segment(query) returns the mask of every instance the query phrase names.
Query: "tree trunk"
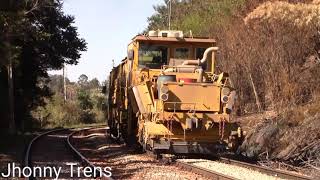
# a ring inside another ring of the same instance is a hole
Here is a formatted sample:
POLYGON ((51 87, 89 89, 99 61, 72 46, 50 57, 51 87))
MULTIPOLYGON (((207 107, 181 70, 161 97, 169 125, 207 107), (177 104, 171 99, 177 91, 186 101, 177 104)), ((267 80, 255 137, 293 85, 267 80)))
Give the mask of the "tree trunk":
POLYGON ((8 101, 9 107, 9 133, 14 134, 16 131, 16 127, 14 109, 14 91, 13 72, 13 68, 11 51, 9 35, 9 33, 6 33, 5 36, 6 38, 5 43, 7 54, 6 56, 7 60, 8 81, 8 93, 9 99, 8 97, 9 103, 8 101))
POLYGON ((15 118, 14 113, 14 87, 13 78, 13 74, 12 61, 10 56, 9 58, 9 63, 7 67, 8 71, 8 86, 9 104, 9 132, 13 134, 16 132, 15 118))
POLYGON ((63 89, 64 103, 66 103, 67 99, 67 94, 66 79, 66 74, 65 63, 63 66, 63 89))

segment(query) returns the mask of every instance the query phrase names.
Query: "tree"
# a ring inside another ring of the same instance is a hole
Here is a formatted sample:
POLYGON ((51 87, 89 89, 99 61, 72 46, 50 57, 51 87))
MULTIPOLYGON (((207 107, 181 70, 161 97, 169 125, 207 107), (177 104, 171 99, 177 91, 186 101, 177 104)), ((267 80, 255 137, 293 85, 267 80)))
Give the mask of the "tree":
POLYGON ((95 78, 90 81, 89 82, 89 88, 92 89, 98 89, 100 87, 100 83, 98 79, 96 78, 95 78))
MULTIPOLYGON (((191 30, 193 35, 198 36, 206 36, 215 29, 220 29, 223 25, 228 23, 232 16, 235 11, 240 8, 245 4, 246 0, 221 0, 217 1, 207 0, 171 0, 172 5, 171 12, 171 29, 183 30, 184 32, 188 32, 191 30)), ((168 29, 168 25, 169 17, 168 19, 169 9, 169 0, 164 0, 164 3, 156 6, 154 6, 155 13, 150 17, 148 19, 148 26, 147 30, 168 29)))
MULTIPOLYGON (((153 7, 156 13, 151 16, 148 18, 148 22, 149 24, 147 29, 150 30, 164 29, 164 28, 168 26, 168 5, 169 1, 168 0, 164 0, 165 4, 163 5, 157 5, 153 7)), ((175 5, 175 2, 172 3, 175 5)))
MULTIPOLYGON (((62 1, 58 0, 45 0, 41 1, 35 0, 29 0, 27 1, 12 1, 10 8, 14 8, 14 11, 6 11, 0 10, 0 52, 6 51, 11 53, 8 55, 13 61, 12 65, 13 69, 13 78, 15 86, 14 90, 15 100, 15 107, 16 115, 15 120, 21 128, 23 124, 24 120, 30 120, 30 111, 35 108, 44 104, 44 98, 50 96, 51 94, 47 85, 48 77, 47 70, 57 70, 62 68, 64 64, 77 64, 80 57, 80 52, 86 50, 86 44, 85 40, 78 37, 77 28, 72 25, 74 22, 74 17, 66 15, 62 12, 62 1), (6 47, 2 42, 6 30, 10 35, 10 51, 6 47)), ((5 76, 2 72, 0 75, 5 76)))
POLYGON ((90 95, 89 93, 83 90, 79 90, 78 93, 78 99, 80 107, 83 110, 91 110, 93 108, 93 104, 91 100, 90 95))
POLYGON ((78 79, 78 84, 82 87, 86 87, 88 84, 88 78, 85 74, 81 74, 78 79))
MULTIPOLYGON (((50 81, 48 85, 51 91, 56 94, 63 94, 63 76, 61 75, 53 75, 51 76, 50 77, 50 81)), ((66 80, 66 84, 70 84, 70 81, 67 77, 66 80)))

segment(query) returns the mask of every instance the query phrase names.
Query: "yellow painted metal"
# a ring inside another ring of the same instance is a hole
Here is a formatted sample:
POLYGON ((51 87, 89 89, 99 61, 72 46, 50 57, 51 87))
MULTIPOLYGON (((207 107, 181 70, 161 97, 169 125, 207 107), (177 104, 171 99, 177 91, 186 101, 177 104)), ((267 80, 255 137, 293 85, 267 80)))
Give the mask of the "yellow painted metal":
POLYGON ((220 109, 220 87, 213 84, 205 83, 192 83, 181 85, 174 83, 170 82, 165 84, 169 89, 169 99, 165 102, 164 106, 164 110, 174 111, 175 110, 184 110, 201 111, 205 111, 218 112, 220 109))
POLYGON ((145 124, 144 122, 144 126, 146 134, 150 136, 155 135, 175 135, 167 129, 163 124, 158 124, 154 122, 146 122, 145 124))
POLYGON ((216 57, 214 53, 216 52, 212 52, 213 54, 211 60, 210 64, 211 62, 211 73, 214 74, 215 72, 215 57, 216 57))
MULTIPOLYGON (((143 135, 145 143, 151 138, 165 138, 176 141, 214 142, 220 140, 221 136, 219 127, 219 123, 224 122, 230 123, 230 115, 226 113, 226 104, 221 102, 221 93, 222 89, 225 84, 226 74, 214 75, 215 57, 213 52, 212 58, 208 58, 207 64, 208 69, 204 71, 202 77, 200 71, 188 72, 165 71, 171 67, 165 67, 161 69, 139 68, 139 48, 142 43, 145 44, 165 46, 168 48, 167 66, 169 66, 169 62, 175 57, 175 48, 189 48, 188 58, 195 59, 196 48, 207 48, 214 45, 215 41, 211 39, 186 38, 182 41, 175 38, 166 38, 156 37, 136 36, 128 46, 128 51, 134 51, 134 60, 124 59, 120 65, 113 70, 110 76, 111 85, 110 89, 115 107, 112 111, 112 116, 116 116, 120 114, 115 108, 123 107, 123 112, 133 111, 132 117, 140 115, 138 119, 136 134, 139 136, 143 135), (164 101, 159 98, 157 79, 161 75, 175 75, 178 82, 167 82, 161 85, 168 87, 168 100, 164 101), (191 131, 186 129, 187 118, 197 118, 201 124, 199 128, 191 131), (187 82, 179 81, 179 79, 187 79, 194 82, 187 82), (140 110, 134 111, 136 105, 140 110), (212 82, 213 76, 217 78, 212 82), (197 82, 201 75, 200 82, 197 82)), ((226 124, 225 133, 230 133, 233 128, 232 124, 226 124)), ((202 67, 194 65, 195 70, 202 67)), ((127 119, 133 119, 130 115, 127 119)), ((176 66, 172 63, 170 66, 176 66)), ((130 125, 126 127, 134 127, 130 125)), ((228 136, 223 137, 228 139, 228 136)))
POLYGON ((224 119, 227 123, 229 120, 229 115, 227 114, 217 114, 208 112, 206 113, 200 112, 196 113, 180 112, 161 112, 163 113, 159 113, 159 115, 160 119, 164 120, 168 120, 172 119, 178 122, 182 122, 180 123, 185 126, 185 123, 187 118, 196 117, 202 120, 202 124, 205 124, 210 121, 213 122, 217 123, 221 121, 221 119, 224 119))
POLYGON ((153 104, 153 99, 152 99, 150 90, 148 86, 146 85, 148 84, 144 84, 136 86, 135 86, 137 90, 138 96, 136 96, 136 98, 139 97, 139 102, 140 100, 142 104, 145 111, 147 112, 151 112, 152 108, 154 103, 153 104))

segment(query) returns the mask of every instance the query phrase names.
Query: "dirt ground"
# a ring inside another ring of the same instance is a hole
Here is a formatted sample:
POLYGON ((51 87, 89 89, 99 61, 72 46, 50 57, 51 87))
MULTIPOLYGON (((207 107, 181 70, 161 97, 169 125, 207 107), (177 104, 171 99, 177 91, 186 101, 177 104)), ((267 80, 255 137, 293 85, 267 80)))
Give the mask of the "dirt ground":
POLYGON ((0 172, 7 172, 7 169, 8 163, 14 163, 18 166, 19 166, 23 165, 23 161, 25 152, 27 148, 28 143, 30 142, 35 135, 31 134, 25 135, 10 135, 1 133, 0 136, 1 136, 0 151, 0 172))

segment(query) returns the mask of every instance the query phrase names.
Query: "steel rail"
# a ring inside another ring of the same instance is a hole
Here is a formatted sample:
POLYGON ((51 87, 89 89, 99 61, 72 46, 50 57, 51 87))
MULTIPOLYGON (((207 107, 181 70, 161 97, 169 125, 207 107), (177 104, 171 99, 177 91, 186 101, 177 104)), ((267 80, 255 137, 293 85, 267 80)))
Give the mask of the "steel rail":
MULTIPOLYGON (((53 133, 70 130, 71 129, 54 129, 56 130, 51 130, 40 134, 33 138, 28 145, 25 155, 24 162, 24 166, 32 168, 33 167, 31 159, 32 155, 32 151, 34 143, 38 141, 43 137, 53 133)), ((102 127, 100 126, 96 127, 94 127, 86 128, 76 131, 73 132, 68 135, 66 139, 66 142, 68 146, 77 157, 84 163, 92 168, 97 168, 95 165, 86 158, 71 144, 70 140, 75 133, 79 133, 79 132, 91 129, 100 128, 102 127)), ((33 174, 28 178, 24 178, 27 180, 31 180, 36 179, 33 174)), ((103 176, 107 176, 103 171, 102 174, 103 176)), ((113 180, 110 176, 109 178, 106 179, 113 180)))
MULTIPOLYGON (((82 162, 94 169, 94 168, 98 168, 91 162, 82 154, 72 145, 71 140, 72 136, 76 134, 77 133, 84 131, 85 131, 89 130, 94 129, 99 127, 92 127, 90 128, 86 128, 76 131, 75 131, 68 135, 67 139, 67 143, 68 145, 71 149, 77 156, 82 162)), ((103 172, 101 172, 103 176, 109 180, 113 180, 114 179, 110 177, 106 177, 108 176, 103 172)))
MULTIPOLYGON (((68 130, 69 129, 56 129, 54 130, 48 131, 41 134, 33 138, 30 142, 28 146, 25 154, 24 163, 25 167, 29 167, 32 168, 31 155, 32 148, 34 143, 40 139, 41 138, 52 133, 68 130)), ((33 174, 28 178, 25 179, 34 179, 33 174)))
POLYGON ((211 179, 222 180, 237 180, 239 179, 220 173, 215 171, 209 170, 208 169, 196 166, 189 163, 179 161, 175 161, 176 165, 180 167, 189 171, 196 172, 194 173, 200 174, 207 177, 211 179))
POLYGON ((297 174, 295 174, 281 170, 274 169, 257 165, 235 160, 228 158, 224 158, 222 157, 218 159, 222 162, 228 164, 242 167, 254 170, 268 175, 285 179, 296 180, 311 180, 314 179, 310 177, 297 174))

